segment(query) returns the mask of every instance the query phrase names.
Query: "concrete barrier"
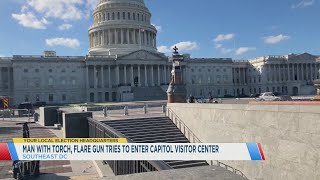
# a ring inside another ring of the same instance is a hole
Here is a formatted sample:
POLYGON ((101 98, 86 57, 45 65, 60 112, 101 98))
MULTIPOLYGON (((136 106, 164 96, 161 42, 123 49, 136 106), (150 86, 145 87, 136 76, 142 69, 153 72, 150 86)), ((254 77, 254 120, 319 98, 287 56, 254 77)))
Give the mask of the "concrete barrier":
POLYGON ((92 112, 84 112, 80 113, 63 113, 63 124, 64 124, 63 128, 63 132, 64 138, 88 138, 89 136, 89 127, 87 118, 90 117, 92 118, 92 112))
POLYGON ((39 108, 40 112, 40 117, 39 121, 40 119, 39 123, 45 126, 53 126, 58 123, 58 116, 57 109, 58 111, 59 107, 41 107, 39 108))
POLYGON ((227 161, 225 163, 240 170, 250 179, 272 179, 276 180, 281 179, 307 179, 313 180, 320 179, 320 106, 310 105, 252 105, 230 104, 168 104, 168 109, 172 111, 191 129, 202 142, 213 143, 237 143, 256 142, 261 143, 266 158, 265 162, 227 161))

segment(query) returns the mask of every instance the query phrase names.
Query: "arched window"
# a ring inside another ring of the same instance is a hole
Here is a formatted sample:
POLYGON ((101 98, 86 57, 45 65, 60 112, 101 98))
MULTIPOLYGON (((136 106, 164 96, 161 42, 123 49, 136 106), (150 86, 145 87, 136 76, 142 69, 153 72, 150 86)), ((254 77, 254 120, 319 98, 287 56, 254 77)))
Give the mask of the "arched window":
POLYGON ((135 20, 135 13, 133 13, 133 20, 135 20))
POLYGON ((123 17, 124 21, 126 18, 126 14, 127 13, 123 12, 123 17))
POLYGON ((143 21, 144 17, 143 13, 141 16, 141 21, 143 21))
POLYGON ((115 13, 113 11, 112 16, 112 20, 115 20, 115 13))
POLYGON ((137 20, 140 21, 140 14, 137 14, 137 20))
POLYGON ((128 19, 131 20, 131 15, 129 11, 128 14, 128 19))
POLYGON ((120 12, 118 12, 117 15, 117 19, 120 20, 120 12))
POLYGON ((103 13, 103 21, 106 21, 106 15, 107 14, 103 13))
POLYGON ((108 13, 107 16, 107 20, 110 20, 110 13, 108 13))

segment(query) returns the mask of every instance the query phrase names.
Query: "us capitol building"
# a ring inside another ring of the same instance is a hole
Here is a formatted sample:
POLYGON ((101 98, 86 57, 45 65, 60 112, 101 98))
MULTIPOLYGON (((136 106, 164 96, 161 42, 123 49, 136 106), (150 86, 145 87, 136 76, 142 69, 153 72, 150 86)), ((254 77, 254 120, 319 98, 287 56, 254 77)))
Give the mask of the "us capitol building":
MULTIPOLYGON (((151 15, 143 0, 101 0, 93 13, 94 21, 88 32, 90 45, 88 55, 84 56, 58 56, 52 51, 47 51, 41 56, 17 55, 7 58, 0 58, 0 96, 10 96, 12 105, 27 101, 31 102, 44 101, 48 104, 94 102, 123 101, 157 99, 165 99, 168 85, 170 81, 170 72, 173 65, 164 54, 157 51, 157 29, 150 23, 151 15)), ((211 95, 215 97, 234 96, 256 94, 267 91, 276 92, 292 95, 311 95, 316 93, 313 84, 313 80, 319 78, 320 57, 304 53, 302 54, 291 54, 284 56, 269 56, 243 61, 226 58, 191 58, 189 54, 184 55, 185 60, 182 65, 183 77, 188 93, 198 97, 207 97, 211 95)))

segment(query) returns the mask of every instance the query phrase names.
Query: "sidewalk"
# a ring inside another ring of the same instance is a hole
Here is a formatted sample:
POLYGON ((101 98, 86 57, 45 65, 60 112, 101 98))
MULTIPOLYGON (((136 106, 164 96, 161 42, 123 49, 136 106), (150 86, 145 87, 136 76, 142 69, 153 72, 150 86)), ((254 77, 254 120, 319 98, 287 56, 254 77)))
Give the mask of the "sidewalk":
MULTIPOLYGON (((38 179, 89 179, 98 178, 99 176, 95 167, 92 161, 40 161, 40 170, 41 174, 38 179)), ((17 122, 7 121, 0 120, 0 143, 12 142, 12 138, 22 138, 22 125, 16 125, 17 122)), ((44 127, 38 124, 29 124, 30 131, 30 137, 35 138, 45 138, 62 137, 62 131, 44 127)), ((13 179, 8 172, 12 167, 12 161, 0 161, 0 179, 13 179)))

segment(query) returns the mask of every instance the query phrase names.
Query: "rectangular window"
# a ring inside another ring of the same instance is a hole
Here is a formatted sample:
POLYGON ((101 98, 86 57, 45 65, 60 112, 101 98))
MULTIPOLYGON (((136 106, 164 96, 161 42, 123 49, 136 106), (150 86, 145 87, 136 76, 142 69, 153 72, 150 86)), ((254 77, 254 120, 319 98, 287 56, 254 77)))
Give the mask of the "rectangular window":
POLYGON ((62 96, 62 101, 66 101, 66 95, 64 93, 62 96))
POLYGON ((36 95, 36 102, 39 102, 40 100, 40 96, 38 95, 36 95))
POLYGON ((54 98, 53 94, 49 94, 49 102, 53 102, 54 98))
POLYGON ((29 96, 27 95, 25 95, 25 100, 23 101, 28 102, 29 102, 29 96))

